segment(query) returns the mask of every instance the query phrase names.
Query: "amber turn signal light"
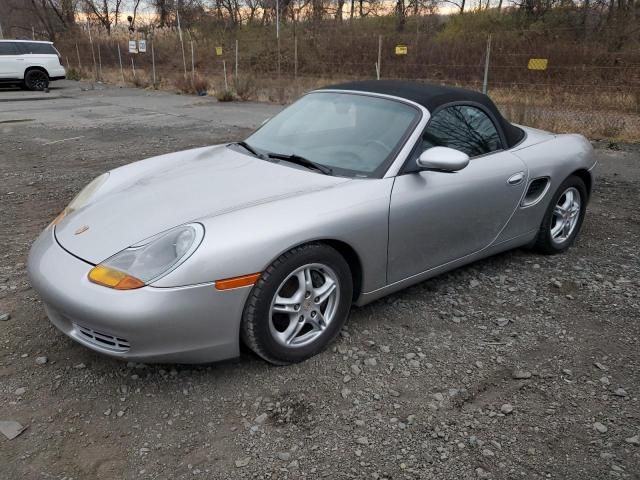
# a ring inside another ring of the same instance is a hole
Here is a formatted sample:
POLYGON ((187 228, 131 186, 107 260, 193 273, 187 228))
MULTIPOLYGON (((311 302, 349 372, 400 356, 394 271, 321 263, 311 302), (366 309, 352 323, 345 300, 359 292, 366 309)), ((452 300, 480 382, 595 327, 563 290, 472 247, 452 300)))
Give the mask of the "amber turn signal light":
POLYGON ((144 286, 144 282, 121 271, 102 265, 98 265, 89 272, 88 277, 91 282, 110 288, 121 290, 128 290, 140 288, 144 286))
POLYGON ((219 280, 215 281, 215 288, 218 290, 225 290, 242 287, 249 286, 255 284, 259 279, 262 273, 256 273, 242 276, 219 280))

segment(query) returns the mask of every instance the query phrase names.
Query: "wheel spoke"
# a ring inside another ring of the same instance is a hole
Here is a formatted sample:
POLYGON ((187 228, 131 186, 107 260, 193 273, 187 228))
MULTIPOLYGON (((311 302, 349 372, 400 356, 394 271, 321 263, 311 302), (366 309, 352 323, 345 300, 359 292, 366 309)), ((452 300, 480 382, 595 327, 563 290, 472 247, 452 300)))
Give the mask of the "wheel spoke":
POLYGON ((311 317, 307 318, 307 323, 308 323, 313 326, 315 330, 319 332, 323 331, 326 327, 326 321, 324 315, 320 312, 318 310, 315 317, 309 316, 311 317))
POLYGON ((314 298, 314 302, 318 305, 323 304, 333 293, 336 289, 336 284, 333 280, 328 277, 325 277, 325 282, 321 287, 314 288, 313 292, 314 298))
POLYGON ((571 221, 566 221, 563 226, 562 230, 562 234, 564 238, 568 237, 571 231, 571 227, 572 223, 571 221))
POLYGON ((556 205, 553 212, 555 216, 562 217, 565 215, 566 211, 566 210, 563 206, 559 205, 556 205))
POLYGON ((562 219, 558 218, 557 221, 556 225, 551 230, 551 234, 552 238, 556 238, 562 233, 564 226, 566 222, 562 219))
POLYGON ((297 277, 299 284, 299 288, 303 293, 303 295, 313 290, 311 278, 311 268, 305 268, 297 273, 297 277))
POLYGON ((295 339, 303 328, 306 322, 304 321, 297 320, 294 318, 288 329, 282 334, 286 336, 285 342, 290 345, 295 339))
POLYGON ((274 312, 283 313, 288 313, 286 314, 294 313, 299 310, 299 300, 297 297, 297 293, 292 297, 283 297, 277 296, 272 307, 274 312), (296 310, 296 305, 298 307, 296 310))

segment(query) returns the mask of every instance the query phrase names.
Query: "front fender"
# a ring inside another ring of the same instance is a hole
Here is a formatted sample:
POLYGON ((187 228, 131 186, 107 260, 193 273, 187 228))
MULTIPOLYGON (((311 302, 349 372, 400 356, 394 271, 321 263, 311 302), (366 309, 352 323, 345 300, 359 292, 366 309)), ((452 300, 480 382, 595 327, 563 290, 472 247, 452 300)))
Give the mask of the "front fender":
POLYGON ((348 244, 358 255, 362 268, 362 291, 366 292, 383 287, 386 283, 388 216, 390 194, 394 178, 380 179, 358 179, 339 184, 334 187, 289 198, 280 199, 209 218, 200 219, 206 230, 203 243, 190 259, 177 269, 153 284, 159 287, 204 283, 263 271, 280 255, 298 245, 319 240, 337 240, 348 244))

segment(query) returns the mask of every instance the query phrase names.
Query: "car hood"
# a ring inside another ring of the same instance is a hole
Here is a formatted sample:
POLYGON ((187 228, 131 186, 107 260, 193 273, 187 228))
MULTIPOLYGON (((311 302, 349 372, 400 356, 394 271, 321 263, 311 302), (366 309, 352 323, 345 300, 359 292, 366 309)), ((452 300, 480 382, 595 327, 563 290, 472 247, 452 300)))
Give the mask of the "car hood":
MULTIPOLYGON (((74 255, 91 263, 97 264, 124 249, 154 235, 182 224, 227 213, 271 201, 325 189, 350 180, 324 175, 308 170, 287 165, 281 165, 258 159, 223 146, 216 146, 185 151, 148 159, 113 170, 105 184, 95 193, 88 204, 64 218, 55 228, 56 237, 61 246, 74 255)), ((214 231, 205 235, 215 235, 214 231)))

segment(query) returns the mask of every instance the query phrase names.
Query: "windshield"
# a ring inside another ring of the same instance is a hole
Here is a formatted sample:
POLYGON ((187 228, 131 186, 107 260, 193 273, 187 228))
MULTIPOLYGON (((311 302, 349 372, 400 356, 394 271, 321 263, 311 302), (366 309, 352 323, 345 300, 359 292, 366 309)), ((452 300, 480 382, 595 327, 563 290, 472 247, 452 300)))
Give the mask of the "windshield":
POLYGON ((400 146, 413 125, 418 121, 420 114, 419 110, 402 102, 364 95, 343 93, 323 93, 317 92, 306 95, 273 118, 248 138, 245 143, 262 152, 299 156, 329 168, 336 174, 359 176, 372 176, 387 168, 387 164, 400 146))

